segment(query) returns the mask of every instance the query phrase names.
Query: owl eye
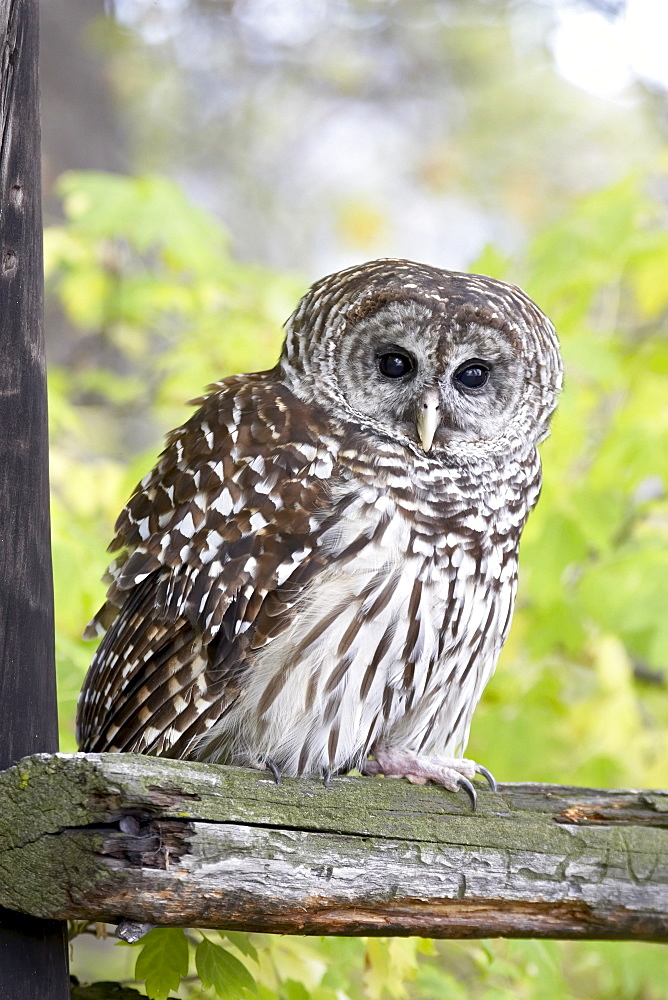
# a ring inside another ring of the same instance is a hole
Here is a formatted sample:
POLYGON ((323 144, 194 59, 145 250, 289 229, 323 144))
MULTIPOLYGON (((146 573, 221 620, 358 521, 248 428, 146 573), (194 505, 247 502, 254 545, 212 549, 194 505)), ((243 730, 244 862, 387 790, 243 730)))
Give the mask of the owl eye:
POLYGON ((377 359, 379 369, 382 375, 390 379, 399 379, 412 372, 415 366, 412 358, 406 353, 399 351, 392 351, 379 355, 377 359))
POLYGON ((454 377, 463 387, 470 389, 476 389, 480 388, 486 384, 489 378, 490 370, 486 365, 478 361, 469 361, 459 368, 454 377))

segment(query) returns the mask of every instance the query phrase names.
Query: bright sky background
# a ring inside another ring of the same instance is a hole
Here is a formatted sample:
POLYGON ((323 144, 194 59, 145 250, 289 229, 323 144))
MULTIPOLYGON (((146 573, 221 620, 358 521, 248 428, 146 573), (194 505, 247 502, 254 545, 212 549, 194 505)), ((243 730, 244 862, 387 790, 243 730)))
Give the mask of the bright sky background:
MULTIPOLYGON (((465 270, 488 243, 510 254, 516 252, 541 213, 549 191, 580 193, 602 187, 631 170, 646 147, 634 145, 634 136, 645 136, 648 149, 656 136, 633 119, 641 95, 636 80, 668 93, 668 0, 523 0, 500 5, 496 21, 508 28, 508 63, 516 59, 518 80, 522 80, 522 56, 526 49, 529 75, 534 64, 544 67, 546 51, 560 77, 574 88, 564 119, 572 112, 572 125, 555 124, 555 134, 580 135, 576 166, 572 154, 550 168, 543 193, 506 186, 499 197, 490 197, 503 174, 491 171, 485 201, 458 179, 457 112, 451 114, 434 138, 425 126, 441 98, 424 80, 414 84, 411 98, 417 111, 411 117, 370 96, 356 100, 342 88, 340 100, 308 93, 308 70, 299 89, 299 67, 309 59, 298 51, 318 39, 332 9, 337 32, 344 36, 348 14, 359 35, 352 38, 363 76, 367 53, 380 53, 380 46, 365 48, 364 33, 387 0, 356 5, 353 0, 239 0, 224 6, 234 23, 220 19, 218 48, 198 32, 197 8, 190 10, 188 0, 113 0, 114 17, 139 33, 148 44, 173 46, 179 65, 196 76, 204 52, 202 100, 213 116, 232 124, 247 114, 251 143, 244 151, 244 176, 237 174, 233 155, 225 177, 208 168, 206 157, 180 160, 175 175, 196 199, 219 214, 232 232, 241 256, 282 267, 286 260, 312 277, 353 264, 361 253, 429 260, 439 266, 465 270), (287 103, 276 107, 276 123, 258 135, 251 108, 262 93, 260 59, 266 59, 268 72, 280 62, 287 103), (225 29, 238 45, 235 32, 248 42, 247 95, 242 97, 226 78, 225 29), (435 150, 434 169, 446 178, 438 187, 422 179, 421 170, 431 155, 429 141, 435 150), (371 236, 350 236, 344 219, 361 217, 371 236), (262 202, 268 177, 277 189, 262 202), (419 116, 421 85, 425 94, 425 118, 419 116), (292 207, 298 199, 305 214, 296 219, 292 207), (231 103, 217 105, 227 86, 231 103), (297 157, 290 150, 291 135, 297 135, 297 157), (606 6, 620 12, 606 16, 596 8, 606 6), (599 137, 608 127, 617 139, 599 137), (366 216, 358 212, 359 206, 371 206, 366 216), (301 133, 295 122, 311 123, 301 133), (628 141, 619 123, 628 126, 628 141)), ((472 31, 494 4, 437 0, 418 5, 421 22, 433 15, 440 26, 465 22, 452 14, 470 11, 468 29, 472 31)), ((524 144, 523 122, 514 120, 502 136, 489 129, 509 163, 514 162, 513 144, 524 144)), ((402 69, 402 55, 389 48, 379 78, 402 69)), ((400 6, 402 17, 410 16, 409 0, 400 6)), ((529 155, 528 169, 543 169, 529 155)), ((156 81, 153 100, 160 100, 160 83, 156 81)), ((548 88, 554 83, 547 72, 542 78, 548 88)), ((350 81, 356 80, 353 58, 350 81)))
POLYGON ((574 84, 592 93, 605 97, 616 97, 633 81, 634 75, 668 89, 668 0, 628 0, 625 13, 616 18, 607 18, 587 7, 565 0, 559 10, 558 22, 551 42, 557 68, 561 75, 574 84))
MULTIPOLYGON (((626 0, 624 14, 608 17, 589 6, 586 0, 553 0, 557 15, 551 46, 559 73, 572 83, 596 95, 614 98, 633 82, 635 75, 668 89, 668 0, 626 0)), ((243 20, 261 20, 264 32, 275 41, 305 41, 317 28, 327 0, 258 0, 245 0, 243 20)), ((122 22, 132 24, 141 12, 159 5, 160 11, 175 14, 171 29, 178 24, 177 14, 186 6, 186 0, 114 0, 115 15, 122 22)), ((162 41, 171 33, 168 17, 141 25, 145 40, 155 43, 162 41)))

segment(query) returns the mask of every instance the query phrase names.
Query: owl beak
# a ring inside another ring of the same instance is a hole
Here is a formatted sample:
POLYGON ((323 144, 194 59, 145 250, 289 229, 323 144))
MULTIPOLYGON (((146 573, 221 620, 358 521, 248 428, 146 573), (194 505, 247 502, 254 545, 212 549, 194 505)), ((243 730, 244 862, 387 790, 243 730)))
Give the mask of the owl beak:
POLYGON ((440 400, 438 391, 433 389, 426 392, 421 403, 417 418, 417 430, 421 445, 425 452, 429 452, 432 446, 433 440, 440 423, 440 400))

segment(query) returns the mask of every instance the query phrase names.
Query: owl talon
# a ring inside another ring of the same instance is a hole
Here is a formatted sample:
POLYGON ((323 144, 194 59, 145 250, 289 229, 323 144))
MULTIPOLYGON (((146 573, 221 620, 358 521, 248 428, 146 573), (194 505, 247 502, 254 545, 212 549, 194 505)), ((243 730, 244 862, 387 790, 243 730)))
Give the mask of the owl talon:
POLYGON ((476 764, 475 769, 476 773, 484 777, 488 784, 491 791, 496 792, 498 787, 496 780, 490 771, 482 765, 476 764))
POLYGON ((481 774, 487 781, 492 790, 496 789, 495 779, 487 769, 469 759, 421 756, 408 751, 379 746, 374 749, 375 759, 367 759, 362 769, 362 774, 375 775, 383 773, 386 777, 403 777, 413 784, 425 784, 430 781, 441 785, 450 791, 464 790, 469 798, 473 812, 477 806, 477 792, 472 782, 477 774, 481 774))
POLYGON ((273 777, 276 784, 279 785, 281 784, 282 780, 281 772, 275 762, 271 760, 267 759, 265 762, 266 767, 271 773, 273 777))
POLYGON ((477 802, 477 793, 472 783, 467 778, 460 776, 457 783, 462 790, 465 791, 471 802, 472 812, 476 812, 477 802))

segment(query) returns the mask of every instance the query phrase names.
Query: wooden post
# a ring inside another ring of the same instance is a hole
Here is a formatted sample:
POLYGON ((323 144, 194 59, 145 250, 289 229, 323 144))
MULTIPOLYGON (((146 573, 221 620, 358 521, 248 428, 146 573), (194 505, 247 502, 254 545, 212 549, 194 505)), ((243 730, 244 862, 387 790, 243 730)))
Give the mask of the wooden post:
MULTIPOLYGON (((43 296, 38 65, 38 0, 0 0, 0 619, 0 769, 8 767, 28 753, 57 750, 57 733, 48 485, 48 452, 43 324, 43 296)), ((0 1000, 65 1000, 69 995, 65 926, 62 922, 37 919, 0 909, 0 1000)))

